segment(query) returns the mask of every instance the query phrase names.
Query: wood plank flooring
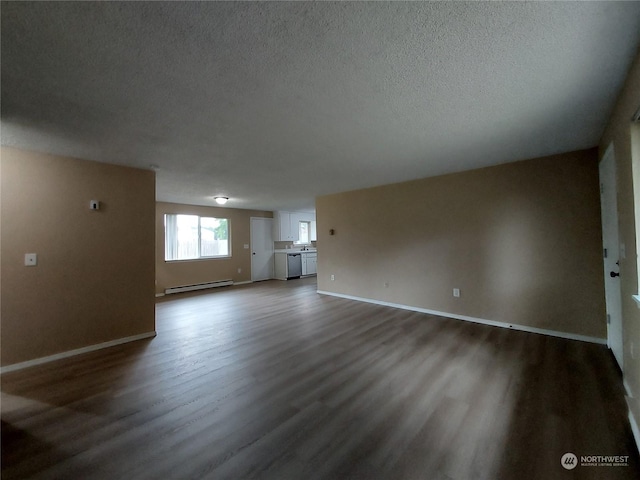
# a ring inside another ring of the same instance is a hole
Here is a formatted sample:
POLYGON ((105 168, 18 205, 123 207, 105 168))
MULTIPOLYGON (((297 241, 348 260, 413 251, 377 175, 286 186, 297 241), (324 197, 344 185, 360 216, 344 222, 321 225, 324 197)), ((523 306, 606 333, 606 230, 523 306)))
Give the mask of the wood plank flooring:
POLYGON ((628 422, 620 375, 606 347, 470 323, 317 295, 314 278, 282 282, 275 281, 170 297, 157 302, 157 337, 2 375, 2 479, 368 479, 640 479, 640 462, 628 422), (571 471, 563 469, 559 460, 566 451, 580 455, 629 455, 628 467, 578 467, 571 471))

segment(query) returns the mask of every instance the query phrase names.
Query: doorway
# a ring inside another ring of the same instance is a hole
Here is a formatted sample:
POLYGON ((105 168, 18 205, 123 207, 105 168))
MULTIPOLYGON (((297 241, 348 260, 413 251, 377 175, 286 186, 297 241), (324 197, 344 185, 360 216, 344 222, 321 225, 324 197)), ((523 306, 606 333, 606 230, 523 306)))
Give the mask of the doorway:
POLYGON ((265 280, 273 278, 273 272, 274 266, 273 262, 274 248, 272 228, 273 219, 269 218, 251 217, 250 221, 251 253, 251 277, 254 282, 265 280))
POLYGON ((621 293, 619 271, 620 249, 619 242, 617 196, 616 164, 613 143, 607 148, 599 167, 601 198, 601 206, 605 287, 605 292, 607 316, 607 333, 608 345, 614 355, 621 370, 623 366, 623 339, 621 293))

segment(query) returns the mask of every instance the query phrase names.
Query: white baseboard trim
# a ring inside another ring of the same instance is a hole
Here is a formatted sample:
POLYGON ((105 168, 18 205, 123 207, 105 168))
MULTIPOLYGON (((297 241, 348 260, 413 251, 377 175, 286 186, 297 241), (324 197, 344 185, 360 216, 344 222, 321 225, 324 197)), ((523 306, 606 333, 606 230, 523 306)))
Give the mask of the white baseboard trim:
POLYGON ((156 331, 152 331, 132 336, 126 337, 81 348, 63 352, 48 356, 0 367, 0 375, 6 373, 15 371, 42 364, 102 349, 122 344, 144 339, 154 337, 156 336, 156 331))
POLYGON ((155 296, 157 298, 164 297, 165 295, 165 293, 156 293, 155 296))
POLYGON ((575 334, 526 326, 484 319, 438 311, 417 307, 381 301, 365 298, 325 291, 318 290, 317 293, 336 297, 391 307, 439 316, 504 328, 545 335, 605 345, 608 343, 606 339, 575 334))
POLYGON ((250 284, 254 282, 252 280, 248 280, 248 281, 237 282, 233 282, 234 287, 235 286, 239 285, 250 284))

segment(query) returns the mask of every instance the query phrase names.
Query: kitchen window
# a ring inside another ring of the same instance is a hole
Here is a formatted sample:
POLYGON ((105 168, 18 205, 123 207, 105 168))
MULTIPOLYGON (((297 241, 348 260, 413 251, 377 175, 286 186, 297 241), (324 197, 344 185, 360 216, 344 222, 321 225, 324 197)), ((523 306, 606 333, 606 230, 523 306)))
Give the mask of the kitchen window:
POLYGON ((294 241, 294 244, 306 245, 311 244, 310 235, 310 230, 311 230, 309 221, 299 221, 298 233, 299 233, 297 241, 294 241))
POLYGON ((225 218, 203 217, 195 215, 173 214, 165 214, 164 220, 165 228, 165 260, 170 261, 230 257, 229 226, 229 221, 225 218))

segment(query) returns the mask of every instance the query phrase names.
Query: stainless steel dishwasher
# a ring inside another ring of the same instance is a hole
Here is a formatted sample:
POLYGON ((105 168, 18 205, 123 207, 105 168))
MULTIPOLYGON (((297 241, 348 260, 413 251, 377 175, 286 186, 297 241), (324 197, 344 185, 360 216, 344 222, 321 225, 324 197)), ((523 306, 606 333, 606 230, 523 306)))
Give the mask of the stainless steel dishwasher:
POLYGON ((302 257, 300 253, 288 253, 287 256, 287 278, 299 278, 302 274, 302 257))

